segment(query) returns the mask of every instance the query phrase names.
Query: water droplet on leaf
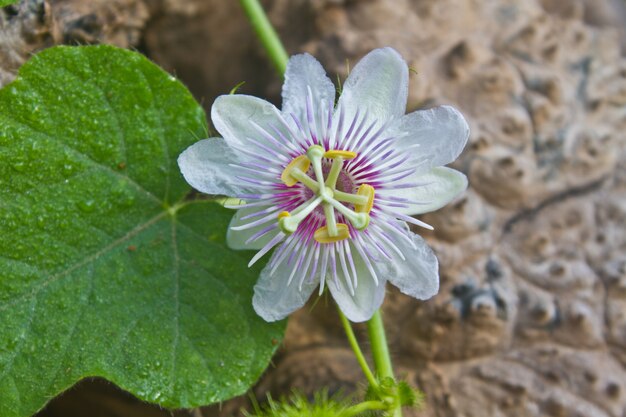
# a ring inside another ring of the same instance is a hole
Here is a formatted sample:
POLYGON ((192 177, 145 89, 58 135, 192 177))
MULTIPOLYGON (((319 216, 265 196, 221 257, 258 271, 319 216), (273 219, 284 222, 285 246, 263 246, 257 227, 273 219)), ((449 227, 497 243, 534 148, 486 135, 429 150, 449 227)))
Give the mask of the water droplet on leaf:
POLYGON ((87 213, 92 212, 93 212, 96 206, 94 200, 89 200, 85 201, 81 201, 77 203, 78 208, 82 211, 87 213))

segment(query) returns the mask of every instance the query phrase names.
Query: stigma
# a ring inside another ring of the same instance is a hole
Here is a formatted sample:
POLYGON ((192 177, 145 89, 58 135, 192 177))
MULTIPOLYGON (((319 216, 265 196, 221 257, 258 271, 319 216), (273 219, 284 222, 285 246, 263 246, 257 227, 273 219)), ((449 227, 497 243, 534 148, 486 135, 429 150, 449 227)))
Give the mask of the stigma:
POLYGON ((311 145, 306 153, 295 158, 286 166, 281 174, 281 180, 287 187, 292 187, 299 183, 303 185, 313 193, 312 197, 290 212, 284 211, 278 215, 278 223, 282 233, 291 234, 296 231, 300 223, 310 215, 318 206, 322 206, 326 224, 316 230, 313 237, 318 242, 323 244, 337 242, 350 238, 350 229, 347 224, 337 222, 335 211, 339 212, 357 230, 364 230, 368 227, 375 194, 375 188, 367 184, 361 184, 355 194, 350 193, 337 189, 337 182, 345 161, 356 158, 358 153, 345 150, 331 150, 325 151, 323 147, 318 145, 311 145), (324 178, 323 163, 324 158, 332 161, 329 171, 324 178), (313 177, 309 176, 308 171, 312 167, 313 177), (346 203, 352 205, 354 209, 349 208, 346 203))

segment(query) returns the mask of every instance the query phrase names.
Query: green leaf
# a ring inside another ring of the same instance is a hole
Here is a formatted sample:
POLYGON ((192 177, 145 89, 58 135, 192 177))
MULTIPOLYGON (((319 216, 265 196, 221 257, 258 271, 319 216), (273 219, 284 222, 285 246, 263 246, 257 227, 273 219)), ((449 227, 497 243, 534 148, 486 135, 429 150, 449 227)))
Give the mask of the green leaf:
POLYGON ((109 46, 57 47, 42 51, 22 67, 16 80, 0 91, 0 361, 0 417, 29 416, 48 400, 85 376, 102 376, 143 399, 171 407, 191 407, 220 401, 245 392, 266 367, 284 331, 284 323, 269 324, 258 318, 251 308, 252 287, 259 271, 245 267, 250 254, 230 251, 225 244, 225 232, 232 213, 210 201, 184 201, 190 190, 180 175, 176 162, 179 153, 206 133, 205 114, 182 85, 139 54, 109 46))
POLYGON ((9 5, 14 4, 19 2, 19 0, 0 0, 0 7, 4 7, 9 5))

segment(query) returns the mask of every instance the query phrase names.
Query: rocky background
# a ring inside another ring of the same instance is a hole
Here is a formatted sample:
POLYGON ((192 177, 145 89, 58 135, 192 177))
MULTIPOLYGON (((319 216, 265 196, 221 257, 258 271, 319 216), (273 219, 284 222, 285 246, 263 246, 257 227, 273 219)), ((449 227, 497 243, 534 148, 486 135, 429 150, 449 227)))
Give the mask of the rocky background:
MULTIPOLYGON (((455 203, 423 219, 436 227, 425 236, 439 254, 443 287, 437 297, 423 304, 390 289, 384 308, 397 372, 425 391, 428 405, 414 416, 443 417, 549 416, 562 417, 626 417, 626 4, 621 0, 274 0, 264 2, 290 53, 308 51, 320 59, 331 75, 345 78, 349 66, 372 48, 387 45, 397 48, 413 67, 408 110, 448 103, 464 112, 472 129, 471 141, 455 167, 469 175, 470 189, 455 203)), ((0 12, 0 84, 7 83, 30 54, 53 44, 110 43, 139 50, 182 79, 207 109, 215 96, 246 80, 240 92, 279 100, 280 79, 275 75, 235 1, 203 0, 25 0, 0 12)), ((351 392, 363 381, 330 303, 322 301, 292 317, 283 349, 254 391, 261 400, 269 390, 275 397, 295 387, 309 393, 322 386, 351 392)), ((203 409, 172 412, 141 404, 104 381, 85 381, 49 405, 39 416, 230 416, 248 403, 246 398, 203 409)))

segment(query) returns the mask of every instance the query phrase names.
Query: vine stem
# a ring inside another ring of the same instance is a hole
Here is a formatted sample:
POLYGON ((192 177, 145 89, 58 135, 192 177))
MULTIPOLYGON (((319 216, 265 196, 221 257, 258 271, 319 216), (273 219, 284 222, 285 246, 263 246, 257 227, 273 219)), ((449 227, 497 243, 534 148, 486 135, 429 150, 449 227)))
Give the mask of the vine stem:
POLYGON ((289 57, 283 45, 258 0, 240 0, 240 3, 257 35, 275 67, 281 76, 285 76, 284 75, 289 57))
MULTIPOLYGON (((367 323, 368 332, 372 354, 377 375, 380 378, 386 378, 388 377, 394 379, 393 369, 383 322, 380 310, 377 310, 372 317, 367 323)), ((402 417, 402 412, 400 407, 398 407, 393 410, 393 417, 402 417)))
POLYGON ((365 401, 346 409, 343 415, 349 417, 355 416, 369 410, 385 410, 387 407, 387 405, 380 401, 365 401))
POLYGON ((379 378, 389 377, 393 378, 393 371, 384 326, 380 312, 378 309, 367 323, 368 332, 371 345, 372 356, 373 356, 375 367, 379 378))
POLYGON ((378 383, 374 375, 370 369, 368 364, 360 348, 350 323, 343 313, 338 309, 339 316, 350 345, 363 372, 370 385, 374 390, 378 390, 378 383))

